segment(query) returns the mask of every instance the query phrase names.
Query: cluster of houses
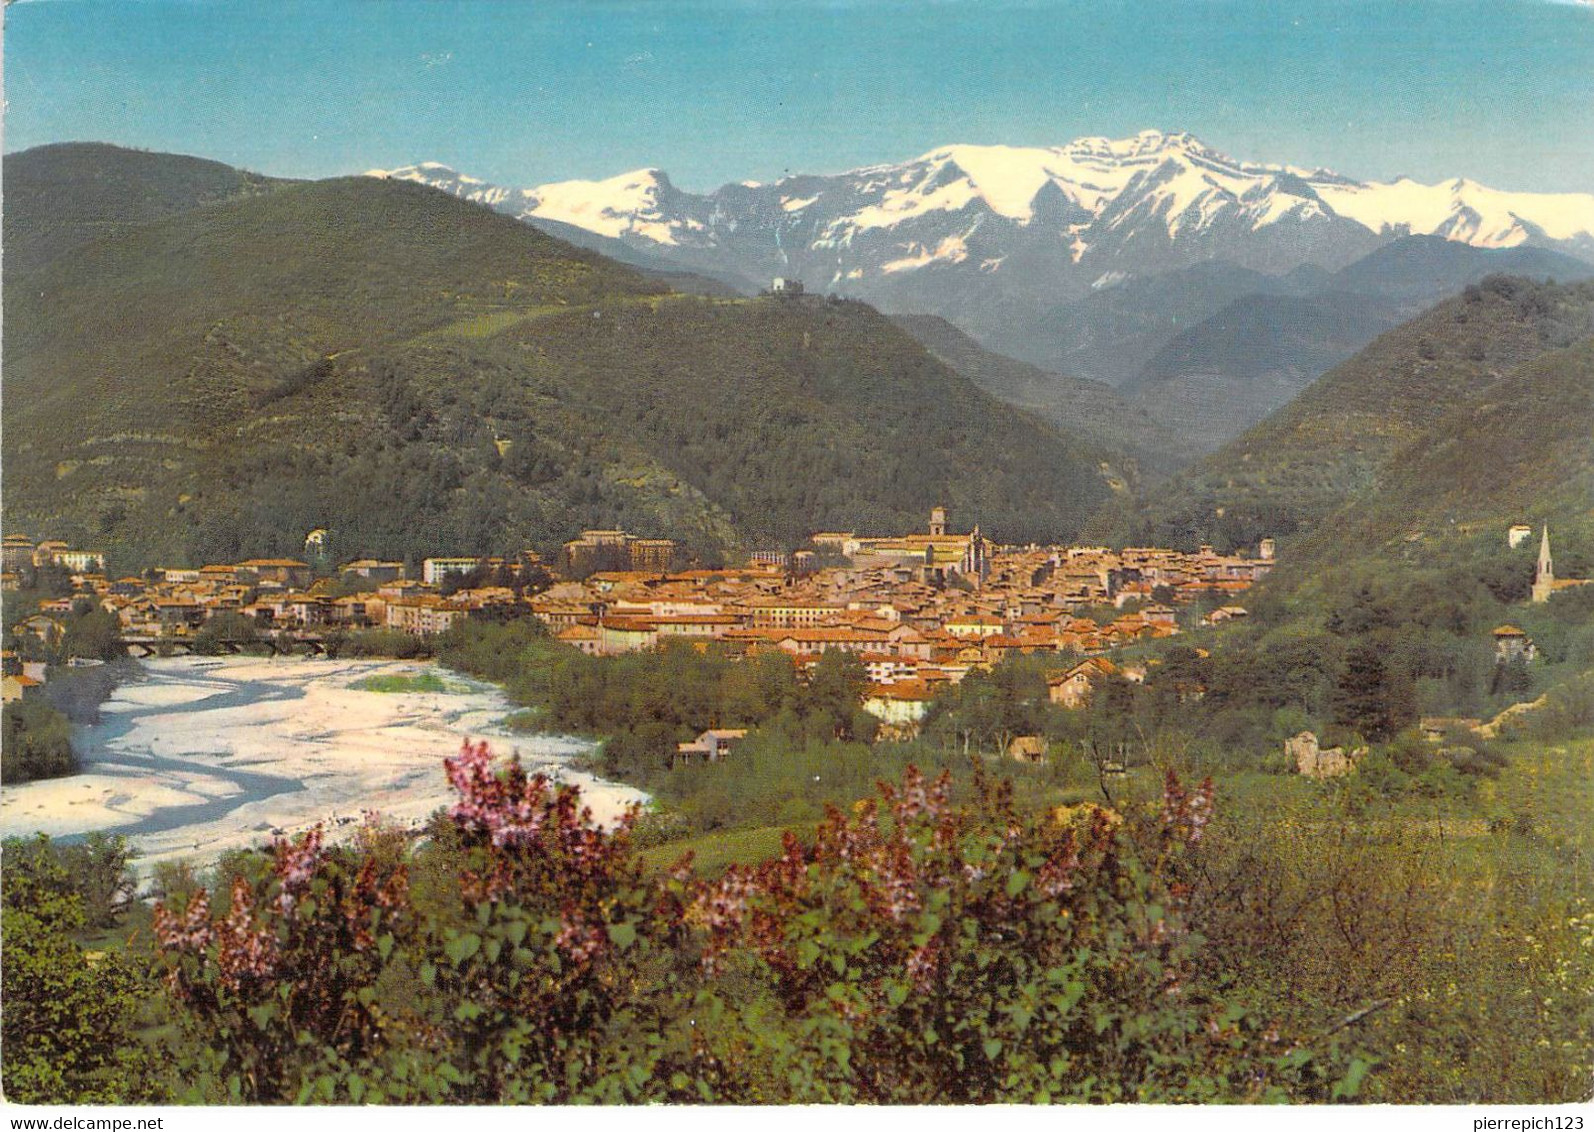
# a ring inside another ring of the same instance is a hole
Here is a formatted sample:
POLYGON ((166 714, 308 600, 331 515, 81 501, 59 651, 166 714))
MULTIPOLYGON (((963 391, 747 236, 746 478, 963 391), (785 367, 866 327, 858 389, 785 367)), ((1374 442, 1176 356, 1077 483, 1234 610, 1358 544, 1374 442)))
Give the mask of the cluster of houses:
POLYGON ((7 704, 32 697, 43 687, 47 679, 47 665, 42 661, 25 661, 14 649, 0 650, 0 698, 7 704))
POLYGON ((80 574, 104 570, 105 557, 102 551, 75 549, 65 542, 58 540, 45 540, 36 543, 25 535, 12 533, 0 540, 0 590, 13 591, 19 588, 21 578, 30 571, 55 566, 73 574, 80 574))
POLYGON ((104 555, 56 549, 65 544, 46 542, 35 545, 19 534, 5 537, 8 572, 14 554, 20 577, 24 544, 28 547, 27 564, 36 568, 52 562, 71 570, 74 593, 41 600, 39 612, 17 626, 50 644, 49 632, 85 598, 116 616, 125 640, 180 642, 195 635, 220 614, 235 614, 263 633, 291 632, 310 635, 336 629, 394 629, 416 635, 440 634, 468 616, 524 614, 520 590, 513 583, 540 569, 540 558, 530 549, 509 560, 498 557, 435 557, 421 562, 421 579, 409 579, 404 563, 362 558, 342 566, 335 575, 318 577, 312 564, 294 558, 262 558, 196 567, 164 567, 118 578, 103 574, 104 555), (460 578, 488 578, 495 584, 460 587, 460 578))
POLYGON ((580 537, 564 544, 562 552, 562 566, 569 576, 581 576, 604 569, 666 571, 677 565, 678 545, 674 540, 642 538, 621 530, 585 530, 580 537))
POLYGON ((555 584, 527 601, 559 640, 590 655, 603 656, 654 648, 673 640, 710 641, 744 655, 779 649, 805 669, 831 649, 857 654, 871 681, 865 707, 890 727, 908 730, 923 718, 939 689, 1015 654, 1057 654, 1059 667, 1050 680, 1050 699, 1066 707, 1081 707, 1102 678, 1144 679, 1143 667, 1116 664, 1105 655, 1122 646, 1181 633, 1181 608, 1202 599, 1210 609, 1199 623, 1216 624, 1247 615, 1235 599, 1271 569, 1275 553, 1269 540, 1255 557, 1217 554, 1208 546, 1193 554, 1163 548, 993 547, 978 532, 948 534, 945 509, 935 509, 926 534, 873 538, 828 531, 812 537, 818 561, 842 563, 802 571, 791 557, 758 556, 744 568, 674 572, 607 571, 555 584))
MULTIPOLYGON (((1117 666, 1104 655, 1124 645, 1181 633, 1181 607, 1204 600, 1207 625, 1246 615, 1234 599, 1273 567, 1273 545, 1264 541, 1256 556, 1217 554, 1208 546, 1193 554, 1160 548, 993 546, 979 533, 949 534, 945 508, 935 508, 926 533, 877 538, 830 531, 814 536, 814 549, 774 561, 766 554, 737 569, 658 569, 675 551, 673 542, 635 539, 621 531, 589 531, 565 548, 564 570, 592 564, 588 553, 620 556, 645 568, 596 571, 529 588, 516 582, 549 577, 533 550, 513 558, 439 557, 423 560, 419 579, 408 578, 403 563, 359 558, 326 577, 299 559, 260 558, 229 564, 156 569, 116 579, 99 572, 104 556, 67 564, 64 545, 27 543, 30 562, 43 552, 74 571, 77 594, 41 602, 40 618, 66 613, 86 596, 115 615, 127 640, 179 641, 198 633, 220 613, 236 614, 262 633, 316 634, 336 629, 385 628, 419 636, 443 633, 465 618, 538 617, 559 640, 590 655, 607 656, 653 648, 674 640, 714 644, 739 654, 779 649, 805 669, 831 649, 857 654, 870 678, 867 708, 893 727, 912 728, 940 688, 1016 654, 1057 654, 1051 699, 1070 708, 1086 703, 1092 685, 1104 677, 1141 678, 1143 669, 1117 666)), ((22 552, 23 536, 9 536, 6 550, 22 552)))

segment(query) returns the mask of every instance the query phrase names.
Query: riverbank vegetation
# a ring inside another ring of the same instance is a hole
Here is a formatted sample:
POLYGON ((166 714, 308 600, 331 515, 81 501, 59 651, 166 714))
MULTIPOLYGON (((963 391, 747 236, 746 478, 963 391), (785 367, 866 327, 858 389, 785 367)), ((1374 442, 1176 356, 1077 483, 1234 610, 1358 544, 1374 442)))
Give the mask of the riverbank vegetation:
POLYGON ((71 743, 71 722, 65 715, 39 700, 7 703, 0 718, 0 781, 11 784, 67 775, 77 772, 78 762, 71 743))
MULTIPOLYGON (((1498 743, 1462 729, 1437 744, 1417 733, 1415 705, 1396 658, 1405 655, 1380 624, 1363 624, 1363 599, 1347 601, 1324 640, 1292 639, 1259 614, 1256 625, 1207 635, 1204 649, 1174 641, 1124 651, 1117 662, 1144 675, 1102 677, 1084 707, 1069 709, 1050 703, 1046 678, 1058 665, 1052 656, 1017 656, 946 689, 912 737, 877 743, 881 722, 861 709, 867 678, 857 658, 832 651, 802 678, 789 657, 776 651, 740 661, 715 648, 684 644, 616 657, 589 657, 554 641, 533 621, 466 625, 439 640, 439 660, 452 668, 499 683, 541 729, 595 736, 603 742, 589 763, 596 773, 640 786, 657 800, 649 821, 683 836, 818 820, 826 803, 847 804, 879 777, 897 775, 908 763, 951 772, 959 783, 972 757, 999 758, 1027 796, 1050 805, 1088 800, 1114 804, 1118 772, 1144 773, 1166 767, 1194 775, 1266 776, 1281 790, 1289 790, 1297 767, 1283 753, 1285 739, 1314 728, 1327 746, 1368 747, 1356 788, 1385 799, 1451 798, 1459 812, 1474 813, 1480 783, 1497 777, 1506 757, 1498 743), (677 745, 710 728, 747 729, 732 758, 708 765, 673 766, 677 745), (1043 755, 1033 762, 1003 758, 1020 736, 1043 755)), ((1526 695, 1503 693, 1496 702, 1502 707, 1526 695)))
POLYGON ((457 692, 463 690, 460 684, 447 681, 435 672, 428 671, 412 675, 398 674, 380 674, 363 678, 350 685, 352 689, 387 694, 440 694, 457 692))
POLYGON ((42 687, 33 687, 23 699, 6 704, 0 718, 0 782, 13 785, 38 779, 61 777, 77 773, 81 766, 72 741, 73 726, 98 722, 100 707, 127 673, 125 653, 121 652, 119 635, 104 635, 96 617, 85 632, 83 617, 70 619, 66 637, 67 647, 84 648, 88 637, 102 642, 90 655, 99 663, 86 667, 65 666, 66 647, 43 648, 35 638, 28 638, 32 645, 22 651, 31 658, 48 659, 47 678, 42 687))

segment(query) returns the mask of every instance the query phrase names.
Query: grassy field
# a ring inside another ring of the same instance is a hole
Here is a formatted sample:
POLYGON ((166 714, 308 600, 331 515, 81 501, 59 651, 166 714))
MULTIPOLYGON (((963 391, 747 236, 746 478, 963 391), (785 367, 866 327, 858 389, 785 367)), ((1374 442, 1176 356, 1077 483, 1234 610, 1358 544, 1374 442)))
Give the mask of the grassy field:
POLYGON ((565 311, 567 307, 554 305, 529 309, 512 309, 491 311, 475 315, 447 325, 420 336, 417 340, 425 340, 431 338, 454 338, 477 339, 490 337, 525 322, 565 311))
POLYGON ((693 854, 692 871, 698 875, 713 875, 734 864, 752 864, 767 860, 780 854, 785 828, 776 826, 736 830, 677 840, 642 850, 640 854, 648 873, 663 873, 688 853, 693 854))

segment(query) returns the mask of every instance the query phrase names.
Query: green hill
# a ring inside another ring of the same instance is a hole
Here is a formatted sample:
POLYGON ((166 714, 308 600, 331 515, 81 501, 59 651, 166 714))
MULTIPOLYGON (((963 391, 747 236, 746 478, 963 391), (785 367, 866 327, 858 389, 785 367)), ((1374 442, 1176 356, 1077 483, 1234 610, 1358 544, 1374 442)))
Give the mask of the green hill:
POLYGON ((1305 726, 1401 729, 1428 715, 1489 718, 1514 703, 1527 701, 1594 666, 1594 587, 1565 587, 1544 604, 1529 602, 1540 528, 1549 526, 1558 578, 1594 578, 1594 284, 1544 284, 1494 276, 1381 339, 1313 385, 1301 398, 1153 496, 1132 517, 1100 522, 1089 533, 1100 537, 1246 546, 1265 534, 1279 536, 1277 569, 1241 600, 1252 616, 1222 633, 1203 709, 1225 736, 1262 748, 1305 726), (1500 664, 1492 631, 1506 622, 1527 633, 1538 654, 1531 664, 1500 664), (1508 530, 1529 523, 1535 536, 1509 545, 1508 530))
MULTIPOLYGON (((681 537, 708 556, 840 525, 872 530, 917 529, 938 501, 1002 539, 1069 538, 1107 498, 1116 475, 1099 452, 980 392, 868 306, 822 300, 729 300, 671 294, 657 281, 487 210, 413 184, 358 178, 289 185, 123 225, 37 267, 6 262, 5 516, 8 528, 90 542, 133 562, 296 552, 307 529, 329 527, 337 553, 396 556, 553 546, 585 527, 621 525, 640 533, 681 537)), ((29 229, 26 201, 8 203, 6 223, 29 229)))
MULTIPOLYGON (((1323 376, 1287 406, 1159 490, 1130 514, 1104 517, 1096 528, 1139 540, 1245 545, 1264 535, 1290 537, 1338 527, 1337 514, 1348 503, 1370 499, 1383 486, 1382 475, 1399 459, 1446 444, 1458 420, 1473 420, 1492 404, 1508 416, 1525 410, 1524 387, 1501 384, 1503 378, 1536 359, 1572 345, 1594 333, 1594 284, 1537 284, 1507 277, 1492 277, 1413 320, 1384 334, 1360 353, 1323 376), (1515 390, 1511 400, 1493 401, 1496 391, 1515 390)), ((1498 488, 1497 468, 1484 461, 1461 460, 1450 479, 1417 488, 1463 499, 1485 499, 1498 488)))
POLYGON ((1207 453, 1293 399, 1318 376, 1397 322, 1375 298, 1339 293, 1308 295, 1251 294, 1173 337, 1119 392, 1138 408, 1169 428, 1176 428, 1207 453))
POLYGON ((1391 241, 1335 272, 1304 265, 1282 275, 1269 275, 1220 261, 1208 261, 1150 277, 1105 278, 1086 297, 1061 305, 1039 293, 1027 304, 1004 297, 1000 306, 978 312, 982 342, 1042 367, 1108 383, 1142 412, 1174 430, 1201 455, 1209 454, 1280 407, 1316 379, 1369 344, 1375 337, 1491 275, 1507 274, 1569 283, 1594 277, 1594 265, 1541 247, 1478 248, 1436 236, 1408 236, 1391 241))
POLYGON ((1140 483, 1160 481, 1195 459, 1202 450, 1194 447, 1177 431, 1160 423, 1104 383, 1047 371, 986 349, 946 320, 934 315, 895 315, 892 320, 925 346, 932 354, 994 396, 1013 405, 1020 406, 1111 451, 1119 451, 1140 474, 1140 483))
MULTIPOLYGON (((1336 540, 1345 537, 1360 545, 1409 542, 1458 529, 1498 532, 1511 522, 1548 523, 1558 531, 1562 545, 1594 532, 1594 338, 1546 353, 1503 375, 1473 399, 1441 417, 1420 440, 1399 452, 1380 472, 1376 489, 1339 512, 1333 525, 1336 540)), ((1327 533, 1314 536, 1309 547, 1321 558, 1334 552, 1327 533)))
POLYGON ((6 272, 30 271, 92 239, 207 204, 257 194, 287 183, 200 158, 136 151, 100 143, 60 143, 5 155, 3 162, 5 202, 3 232, 6 272))

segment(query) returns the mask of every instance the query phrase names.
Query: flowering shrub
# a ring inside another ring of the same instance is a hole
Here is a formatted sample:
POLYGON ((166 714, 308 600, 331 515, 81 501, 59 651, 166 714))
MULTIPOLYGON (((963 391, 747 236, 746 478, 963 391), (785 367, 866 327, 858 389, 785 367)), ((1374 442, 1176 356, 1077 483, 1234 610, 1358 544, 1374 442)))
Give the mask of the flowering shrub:
POLYGON ((452 1006, 452 1062, 459 1074, 453 1098, 470 1102, 564 1102, 581 1099, 614 1102, 643 1099, 662 1051, 662 970, 680 919, 671 900, 658 886, 644 882, 629 837, 634 811, 608 833, 596 827, 573 786, 556 787, 543 776, 528 776, 517 760, 496 768, 486 744, 467 744, 446 766, 460 800, 450 809, 463 905, 460 921, 429 924, 422 942, 421 978, 452 1006))
POLYGON ((378 1003, 375 985, 394 955, 395 941, 410 934, 405 866, 386 863, 374 849, 375 829, 353 850, 327 851, 319 826, 295 841, 275 841, 268 866, 251 878, 234 877, 227 910, 213 912, 207 892, 197 891, 180 910, 157 905, 154 927, 165 956, 170 987, 214 1055, 197 1068, 196 1090, 219 1085, 231 1098, 253 1103, 331 1098, 336 1091, 358 1101, 368 1085, 360 1071, 386 1043, 385 1030, 399 1021, 378 1003))
POLYGON ((787 1059, 808 1100, 900 1103, 1077 1100, 1261 1099, 1282 1096, 1284 1083, 1299 1078, 1276 1041, 1241 1010, 1187 990, 1185 983, 1198 942, 1185 927, 1179 890, 1166 886, 1162 875, 1178 855, 1198 844, 1212 803, 1209 784, 1188 794, 1170 777, 1152 869, 1141 862, 1114 812, 1095 808, 1080 825, 1019 817, 1004 788, 988 788, 976 808, 951 807, 946 777, 931 783, 911 769, 900 788, 881 787, 881 799, 828 815, 811 849, 789 837, 782 858, 758 867, 733 869, 698 892, 687 918, 704 936, 702 963, 711 974, 744 965, 767 973, 794 1026, 787 1059))
POLYGON ((214 1052, 193 1074, 200 1090, 248 1101, 636 1102, 985 1102, 1001 1100, 1251 1100, 1316 1095, 1313 1056, 1284 1042, 1241 1005, 1219 1000, 1198 976, 1184 876, 1213 810, 1210 783, 1189 791, 1170 775, 1158 812, 1133 821, 1097 806, 1030 816, 1016 810, 1008 786, 977 781, 977 803, 953 806, 946 776, 931 782, 916 770, 847 813, 831 809, 809 846, 789 834, 779 858, 699 882, 684 862, 661 879, 646 879, 630 841, 631 813, 610 832, 596 827, 575 789, 494 761, 486 744, 467 744, 445 767, 458 798, 415 861, 395 834, 370 825, 352 848, 328 849, 318 831, 275 845, 263 867, 234 881, 224 910, 201 891, 180 908, 158 908, 157 926, 172 989, 214 1052), (420 862, 442 881, 427 895, 408 883, 420 862))

